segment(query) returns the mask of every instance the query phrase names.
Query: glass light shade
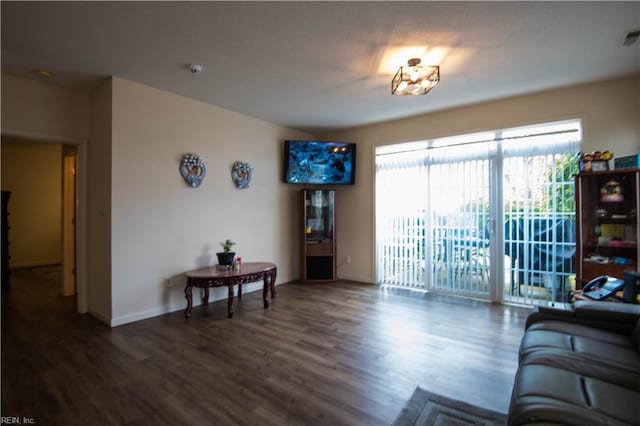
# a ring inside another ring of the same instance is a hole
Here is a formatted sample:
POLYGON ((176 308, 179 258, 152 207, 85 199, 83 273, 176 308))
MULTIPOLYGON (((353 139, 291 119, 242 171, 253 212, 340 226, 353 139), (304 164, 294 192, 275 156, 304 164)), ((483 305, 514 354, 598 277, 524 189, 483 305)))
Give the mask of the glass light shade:
POLYGON ((419 59, 411 59, 408 66, 401 66, 393 78, 391 84, 391 92, 395 95, 423 95, 429 92, 440 80, 439 66, 419 66, 419 59))

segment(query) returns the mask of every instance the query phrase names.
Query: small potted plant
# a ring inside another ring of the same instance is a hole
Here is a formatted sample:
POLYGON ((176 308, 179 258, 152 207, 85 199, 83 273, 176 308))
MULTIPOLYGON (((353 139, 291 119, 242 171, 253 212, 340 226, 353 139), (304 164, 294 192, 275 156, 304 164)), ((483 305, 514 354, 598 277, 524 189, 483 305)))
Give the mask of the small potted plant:
POLYGON ((216 253, 218 260, 218 265, 231 265, 233 262, 235 256, 235 252, 231 252, 232 246, 236 244, 236 243, 229 239, 224 240, 226 241, 219 242, 224 251, 216 253))

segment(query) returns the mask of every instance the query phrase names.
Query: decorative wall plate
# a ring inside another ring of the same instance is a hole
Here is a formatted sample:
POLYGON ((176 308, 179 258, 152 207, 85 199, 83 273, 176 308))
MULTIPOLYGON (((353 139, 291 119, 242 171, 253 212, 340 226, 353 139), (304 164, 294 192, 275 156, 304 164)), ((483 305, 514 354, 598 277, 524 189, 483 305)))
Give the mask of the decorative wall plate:
POLYGON ((233 164, 232 168, 231 175, 233 181, 239 189, 244 189, 248 188, 251 181, 252 173, 252 168, 249 164, 245 162, 238 161, 233 164))
POLYGON ((180 174, 191 187, 196 188, 200 186, 206 175, 206 166, 201 157, 195 154, 189 153, 183 156, 180 167, 180 174))

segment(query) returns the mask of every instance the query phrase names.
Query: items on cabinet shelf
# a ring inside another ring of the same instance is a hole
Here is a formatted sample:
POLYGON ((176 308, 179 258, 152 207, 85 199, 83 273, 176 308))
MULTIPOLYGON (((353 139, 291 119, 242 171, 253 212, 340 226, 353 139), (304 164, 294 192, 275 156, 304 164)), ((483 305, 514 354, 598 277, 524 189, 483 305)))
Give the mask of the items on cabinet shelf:
POLYGON ((301 191, 302 201, 301 257, 301 279, 303 283, 316 282, 336 282, 336 245, 335 222, 335 190, 309 190, 305 189, 301 191))
POLYGON ((623 189, 620 183, 614 179, 610 179, 612 180, 607 181, 600 191, 601 196, 600 197, 601 202, 606 203, 623 202, 624 198, 623 189))
POLYGON ((609 160, 613 158, 613 154, 609 151, 594 151, 591 153, 580 153, 580 157, 579 168, 581 172, 601 171, 605 171, 609 169, 609 160))
POLYGON ((622 169, 621 170, 581 173, 575 176, 575 183, 577 207, 577 253, 576 260, 577 282, 579 286, 600 275, 607 275, 621 279, 625 271, 637 272, 640 259, 638 252, 639 228, 637 212, 639 204, 640 171, 636 169, 622 169))
POLYGON ((637 154, 629 156, 619 157, 614 160, 614 169, 636 168, 640 168, 640 154, 637 154))

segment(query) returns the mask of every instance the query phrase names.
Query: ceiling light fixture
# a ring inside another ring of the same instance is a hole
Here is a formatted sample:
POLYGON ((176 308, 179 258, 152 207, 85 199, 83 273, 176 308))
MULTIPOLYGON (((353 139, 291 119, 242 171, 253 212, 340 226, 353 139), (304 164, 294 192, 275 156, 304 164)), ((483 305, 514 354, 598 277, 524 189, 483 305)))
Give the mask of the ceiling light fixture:
POLYGON ((439 66, 420 66, 421 59, 417 58, 408 59, 408 66, 401 66, 393 78, 391 84, 391 93, 394 95, 423 95, 428 93, 440 80, 439 66))

